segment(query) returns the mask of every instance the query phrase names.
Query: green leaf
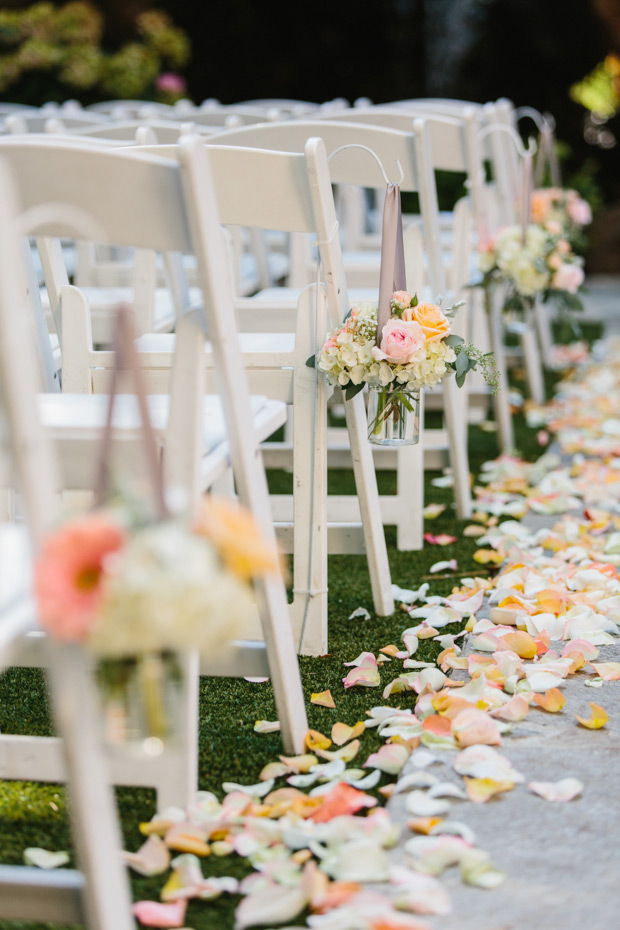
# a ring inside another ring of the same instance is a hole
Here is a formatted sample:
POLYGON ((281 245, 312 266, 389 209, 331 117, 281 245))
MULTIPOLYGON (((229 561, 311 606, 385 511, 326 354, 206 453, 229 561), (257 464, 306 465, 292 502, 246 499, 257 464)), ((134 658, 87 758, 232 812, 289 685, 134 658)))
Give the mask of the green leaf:
POLYGON ((344 390, 345 399, 350 400, 363 390, 366 383, 354 384, 350 381, 343 390, 344 390))
POLYGON ((305 365, 310 368, 315 368, 316 366, 316 357, 317 356, 313 355, 306 360, 305 365))
POLYGON ((418 299, 417 294, 418 293, 414 294, 411 303, 411 307, 415 307, 417 306, 419 302, 418 299))
POLYGON ((457 354, 455 368, 457 375, 457 384, 459 377, 464 377, 470 368, 469 359, 466 352, 462 351, 457 354))
POLYGON ((445 344, 451 347, 455 347, 464 344, 464 338, 456 334, 451 334, 444 340, 445 344))

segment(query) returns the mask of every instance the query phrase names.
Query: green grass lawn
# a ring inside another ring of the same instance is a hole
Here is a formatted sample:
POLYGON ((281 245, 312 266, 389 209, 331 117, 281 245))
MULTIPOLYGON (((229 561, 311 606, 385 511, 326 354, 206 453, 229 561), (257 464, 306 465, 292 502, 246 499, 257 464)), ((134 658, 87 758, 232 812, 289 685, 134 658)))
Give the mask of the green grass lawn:
MULTIPOLYGON (((342 665, 364 650, 375 652, 390 643, 398 644, 401 632, 410 624, 405 613, 397 612, 389 619, 372 616, 372 601, 365 556, 330 556, 329 562, 329 654, 318 658, 300 658, 300 669, 308 706, 309 727, 328 734, 336 721, 352 724, 365 717, 366 709, 383 702, 380 689, 357 688, 345 693, 341 680, 345 672, 342 665), (311 693, 331 689, 337 708, 332 710, 309 704, 311 693), (371 610, 370 620, 347 620, 358 605, 371 610)), ((220 794, 223 780, 254 783, 263 765, 277 758, 281 748, 279 733, 259 735, 252 730, 256 719, 276 720, 276 712, 270 683, 250 684, 243 679, 200 679, 200 735, 199 788, 220 794)), ((0 858, 3 863, 21 864, 25 847, 40 846, 52 850, 71 850, 66 797, 63 786, 0 781, 0 858)), ((429 531, 457 536, 457 543, 444 547, 426 545, 421 552, 397 552, 393 527, 386 530, 393 582, 404 587, 416 587, 428 578, 430 565, 439 560, 458 558, 459 572, 482 575, 486 572, 472 560, 479 542, 461 535, 466 522, 455 519, 451 491, 432 487, 431 480, 439 474, 426 473, 425 502, 446 503, 446 510, 424 528, 429 531)), ((45 735, 52 733, 43 674, 37 670, 16 668, 0 677, 0 732, 45 735)), ((134 851, 140 845, 139 822, 150 819, 155 811, 154 791, 124 788, 116 790, 126 847, 134 851)), ((225 930, 233 927, 233 912, 239 898, 225 896, 214 902, 189 902, 185 923, 194 930, 225 930)), ((477 474, 483 461, 497 456, 496 435, 471 426, 469 436, 471 473, 477 474)), ((250 869, 243 859, 234 856, 205 859, 204 874, 242 876, 250 869)), ((520 413, 515 415, 515 432, 518 449, 525 459, 534 460, 540 453, 535 430, 528 430, 520 413)), ((158 899, 163 877, 145 879, 132 875, 132 889, 136 900, 146 897, 158 899)), ((354 493, 352 474, 344 471, 330 473, 330 491, 341 493, 354 493)), ((357 766, 382 744, 372 729, 365 733, 357 766)), ((459 579, 431 576, 432 594, 448 594, 459 579)), ((0 930, 41 930, 58 925, 0 921, 0 930)), ((415 658, 426 660, 436 657, 440 648, 435 642, 422 641, 415 658)), ((378 472, 381 493, 394 492, 394 473, 378 472)), ((270 474, 271 488, 280 490, 291 478, 285 473, 270 474)), ((387 662, 381 671, 382 685, 387 684, 396 674, 387 662)), ((402 706, 415 698, 401 693, 390 700, 402 706)), ((591 339, 600 335, 596 327, 588 327, 586 335, 591 339)))

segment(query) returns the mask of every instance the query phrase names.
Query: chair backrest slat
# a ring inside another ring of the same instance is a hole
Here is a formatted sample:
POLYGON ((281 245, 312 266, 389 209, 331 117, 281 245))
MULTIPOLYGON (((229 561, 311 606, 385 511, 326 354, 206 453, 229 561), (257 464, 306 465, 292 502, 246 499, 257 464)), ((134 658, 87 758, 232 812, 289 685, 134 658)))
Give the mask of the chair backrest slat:
POLYGON ((136 157, 136 150, 102 150, 94 143, 49 137, 34 139, 5 137, 0 140, 0 156, 9 159, 20 190, 21 212, 27 216, 32 229, 23 231, 42 236, 91 239, 102 244, 134 246, 164 251, 192 252, 192 243, 184 209, 178 164, 154 155, 136 157), (168 218, 165 225, 158 220, 162 210, 168 218), (41 170, 43 145, 45 169, 41 170))

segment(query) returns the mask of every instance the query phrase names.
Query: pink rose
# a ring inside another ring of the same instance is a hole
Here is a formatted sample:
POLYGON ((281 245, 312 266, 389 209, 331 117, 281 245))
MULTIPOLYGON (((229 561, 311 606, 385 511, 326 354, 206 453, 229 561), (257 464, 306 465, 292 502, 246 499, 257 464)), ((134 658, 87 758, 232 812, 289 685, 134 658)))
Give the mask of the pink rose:
POLYGON ((412 295, 403 290, 393 292, 391 303, 401 310, 403 310, 411 306, 412 299, 412 295))
POLYGON ((374 358, 379 361, 384 360, 396 364, 407 364, 419 349, 425 345, 425 334, 420 324, 414 321, 406 322, 392 317, 383 327, 380 347, 375 346, 372 351, 374 358))
POLYGON ((573 294, 577 292, 584 279, 584 273, 582 267, 575 263, 563 263, 553 276, 551 283, 552 288, 567 291, 573 294))
POLYGON ((581 227, 588 225, 592 222, 592 213, 589 205, 583 198, 577 197, 569 199, 567 206, 567 212, 569 217, 574 224, 581 227))

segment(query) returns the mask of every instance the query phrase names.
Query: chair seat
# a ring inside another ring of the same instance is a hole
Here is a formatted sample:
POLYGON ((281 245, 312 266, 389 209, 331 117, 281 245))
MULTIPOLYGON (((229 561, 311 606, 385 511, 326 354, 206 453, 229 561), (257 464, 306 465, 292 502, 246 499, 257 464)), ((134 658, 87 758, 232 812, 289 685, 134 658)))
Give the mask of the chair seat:
MULTIPOLYGON (((255 367, 279 368, 290 366, 292 362, 291 356, 295 348, 295 336, 293 332, 253 332, 239 334, 240 345, 246 367, 250 368, 255 367)), ((153 357, 153 364, 157 365, 157 354, 172 355, 175 350, 176 338, 174 334, 167 334, 160 333, 143 335, 135 341, 139 352, 149 353, 153 357)), ((213 353, 211 344, 208 340, 205 344, 206 361, 207 367, 213 367, 213 353)))
MULTIPOLYGON (((111 339, 111 321, 112 313, 120 304, 133 304, 133 289, 129 287, 81 287, 87 299, 91 312, 91 321, 94 343, 109 343, 111 339)), ((155 293, 153 311, 154 328, 158 332, 164 332, 173 328, 176 319, 176 315, 170 291, 165 288, 156 288, 155 293)), ((51 313, 49 298, 46 288, 42 287, 40 293, 43 307, 51 332, 56 329, 51 313)), ((202 302, 202 294, 199 288, 190 288, 190 304, 194 306, 202 302)))
MULTIPOLYGON (((96 440, 105 424, 108 402, 107 395, 63 394, 43 394, 38 397, 39 412, 44 427, 53 431, 57 439, 96 440)), ((226 439, 227 434, 219 398, 215 396, 206 396, 204 400, 203 423, 203 442, 206 453, 226 439)), ((135 395, 120 395, 116 399, 113 417, 113 428, 125 438, 136 438, 140 436, 141 420, 135 395)), ((147 400, 151 422, 156 433, 162 433, 167 426, 170 404, 170 395, 148 395, 147 400)), ((266 396, 251 396, 252 413, 255 418, 269 402, 266 396)))
MULTIPOLYGON (((93 485, 101 432, 106 420, 108 397, 102 394, 42 394, 37 399, 42 425, 50 431, 57 446, 62 470, 63 486, 72 489, 90 489, 93 485)), ((229 466, 230 457, 226 426, 219 397, 207 395, 204 399, 203 422, 203 459, 201 465, 202 486, 206 487, 229 466)), ((141 421, 135 395, 117 395, 113 418, 114 439, 122 444, 117 454, 130 468, 141 442, 141 421)), ((258 441, 264 441, 286 422, 286 406, 283 402, 271 400, 261 395, 255 395, 250 398, 253 421, 258 441)), ((148 395, 147 399, 151 423, 158 438, 162 440, 168 421, 170 402, 169 395, 148 395)))

